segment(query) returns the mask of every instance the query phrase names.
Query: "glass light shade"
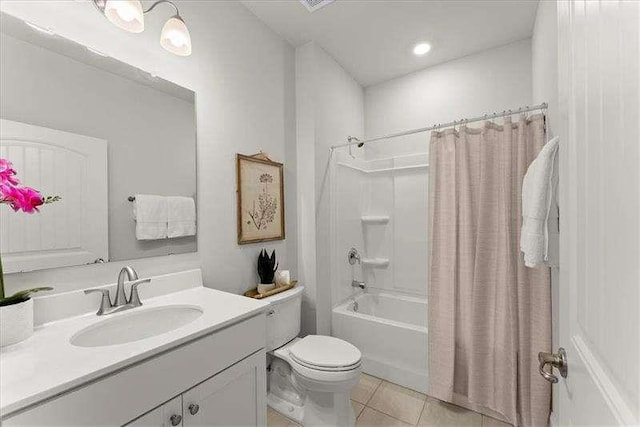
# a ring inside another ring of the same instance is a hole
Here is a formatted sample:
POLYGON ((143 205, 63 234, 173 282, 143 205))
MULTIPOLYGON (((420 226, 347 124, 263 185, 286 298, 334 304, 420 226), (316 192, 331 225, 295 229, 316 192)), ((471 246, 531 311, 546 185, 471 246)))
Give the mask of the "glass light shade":
POLYGON ((187 56, 191 55, 192 49, 190 34, 183 20, 178 16, 174 16, 167 21, 163 27, 161 34, 160 41, 161 46, 170 52, 180 56, 187 56))
POLYGON ((144 29, 144 15, 141 3, 139 0, 107 0, 104 9, 104 13, 108 20, 118 27, 126 31, 134 33, 141 33, 144 29))

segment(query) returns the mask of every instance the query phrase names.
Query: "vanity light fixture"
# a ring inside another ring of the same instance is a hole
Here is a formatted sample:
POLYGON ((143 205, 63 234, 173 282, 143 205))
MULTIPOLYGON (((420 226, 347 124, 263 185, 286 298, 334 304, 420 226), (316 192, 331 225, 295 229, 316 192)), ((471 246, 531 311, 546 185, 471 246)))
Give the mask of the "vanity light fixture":
POLYGON ((430 51, 432 46, 428 43, 424 43, 424 42, 418 44, 414 46, 413 52, 416 56, 420 56, 424 55, 430 51))
POLYGON ((167 20, 162 29, 160 37, 160 43, 163 48, 172 53, 179 56, 190 56, 192 49, 190 34, 186 25, 179 13, 177 6, 171 0, 160 0, 153 3, 148 9, 144 10, 139 0, 93 0, 94 5, 108 20, 118 27, 128 32, 139 33, 144 31, 144 15, 150 12, 158 5, 164 3, 168 4, 175 9, 175 14, 167 20))

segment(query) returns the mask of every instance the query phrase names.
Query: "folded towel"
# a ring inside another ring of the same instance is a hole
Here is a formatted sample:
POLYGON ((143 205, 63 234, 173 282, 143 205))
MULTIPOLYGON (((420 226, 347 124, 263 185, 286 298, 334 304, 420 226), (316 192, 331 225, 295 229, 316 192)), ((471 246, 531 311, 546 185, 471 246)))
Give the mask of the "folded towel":
POLYGON ((553 194, 553 179, 554 163, 558 147, 559 140, 556 136, 546 144, 529 167, 524 178, 522 192, 522 212, 523 220, 520 241, 520 247, 524 255, 524 262, 527 267, 532 267, 548 262, 548 220, 553 194))
POLYGON ((167 197, 168 209, 168 237, 171 238, 186 236, 192 236, 196 234, 196 211, 194 198, 188 197, 167 197))
POLYGON ((150 195, 136 194, 133 204, 133 215, 136 222, 136 238, 139 240, 151 240, 167 238, 167 219, 168 215, 167 198, 162 196, 150 195))

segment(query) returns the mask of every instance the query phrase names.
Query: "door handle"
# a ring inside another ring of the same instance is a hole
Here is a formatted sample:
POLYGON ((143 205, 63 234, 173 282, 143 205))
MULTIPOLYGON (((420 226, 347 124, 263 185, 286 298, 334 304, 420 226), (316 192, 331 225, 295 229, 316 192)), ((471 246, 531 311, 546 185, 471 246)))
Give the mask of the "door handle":
POLYGON ((547 372, 544 369, 547 364, 558 369, 563 378, 567 378, 568 369, 567 358, 565 349, 560 347, 557 354, 543 352, 539 352, 538 357, 539 363, 539 372, 545 379, 551 383, 558 383, 558 378, 557 376, 547 372))

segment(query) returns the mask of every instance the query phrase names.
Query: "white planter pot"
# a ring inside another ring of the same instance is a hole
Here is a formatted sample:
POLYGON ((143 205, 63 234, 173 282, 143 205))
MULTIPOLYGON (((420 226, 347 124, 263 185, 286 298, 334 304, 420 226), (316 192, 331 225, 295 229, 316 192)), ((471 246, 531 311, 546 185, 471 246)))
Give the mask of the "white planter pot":
POLYGON ((0 347, 20 342, 30 337, 33 333, 33 299, 16 304, 0 307, 0 347))

